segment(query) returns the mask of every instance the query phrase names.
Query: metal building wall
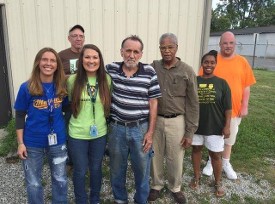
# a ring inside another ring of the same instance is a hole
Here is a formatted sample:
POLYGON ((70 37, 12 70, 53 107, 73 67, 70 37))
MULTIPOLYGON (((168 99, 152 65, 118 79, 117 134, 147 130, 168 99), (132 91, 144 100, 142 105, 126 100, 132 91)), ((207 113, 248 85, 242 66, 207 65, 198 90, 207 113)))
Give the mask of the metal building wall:
POLYGON ((178 36, 179 42, 178 56, 197 70, 199 66, 199 60, 202 48, 201 44, 203 36, 202 30, 205 23, 204 10, 206 1, 198 0, 0 0, 0 4, 4 5, 7 28, 7 39, 8 55, 10 62, 12 80, 14 95, 16 95, 19 87, 22 82, 28 79, 31 72, 34 58, 36 54, 42 47, 49 46, 59 51, 68 47, 67 34, 70 27, 76 24, 80 24, 84 27, 86 39, 84 43, 92 43, 97 45, 103 52, 105 63, 109 63, 113 61, 121 61, 121 57, 119 52, 121 41, 127 36, 131 34, 136 34, 140 36, 145 45, 143 55, 141 62, 150 63, 155 59, 159 59, 160 55, 158 47, 158 40, 161 34, 168 32, 173 32, 178 36))

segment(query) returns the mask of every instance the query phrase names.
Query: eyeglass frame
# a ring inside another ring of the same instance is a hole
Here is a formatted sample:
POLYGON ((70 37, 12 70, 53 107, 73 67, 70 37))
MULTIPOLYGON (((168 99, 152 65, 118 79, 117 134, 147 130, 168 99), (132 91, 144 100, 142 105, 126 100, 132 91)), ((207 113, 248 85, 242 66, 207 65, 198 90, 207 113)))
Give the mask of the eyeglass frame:
POLYGON ((78 38, 83 39, 85 38, 85 35, 79 35, 75 34, 73 35, 69 35, 71 38, 76 39, 78 38))

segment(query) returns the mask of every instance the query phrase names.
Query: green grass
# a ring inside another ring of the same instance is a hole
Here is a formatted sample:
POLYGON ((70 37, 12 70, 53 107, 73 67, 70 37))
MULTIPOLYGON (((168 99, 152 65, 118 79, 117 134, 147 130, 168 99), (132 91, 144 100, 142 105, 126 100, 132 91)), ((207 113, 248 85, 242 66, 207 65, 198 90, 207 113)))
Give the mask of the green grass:
POLYGON ((275 86, 274 82, 275 78, 275 72, 263 70, 254 70, 255 78, 256 76, 257 83, 251 87, 251 91, 249 107, 249 115, 242 120, 237 138, 237 143, 233 146, 231 160, 237 170, 257 175, 263 174, 263 177, 269 181, 275 187, 275 169, 271 167, 271 163, 268 159, 275 159, 275 150, 274 152, 275 144, 275 86))

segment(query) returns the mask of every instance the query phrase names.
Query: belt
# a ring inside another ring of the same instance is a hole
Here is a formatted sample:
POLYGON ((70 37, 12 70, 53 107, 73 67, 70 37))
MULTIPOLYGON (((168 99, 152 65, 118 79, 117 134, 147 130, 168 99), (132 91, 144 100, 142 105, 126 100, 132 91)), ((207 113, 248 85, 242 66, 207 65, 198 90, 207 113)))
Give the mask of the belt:
POLYGON ((182 114, 158 114, 158 116, 165 118, 174 118, 182 114))
POLYGON ((119 121, 112 119, 110 119, 110 121, 116 124, 128 127, 133 127, 138 126, 146 122, 148 122, 148 119, 144 119, 133 121, 125 122, 119 121))

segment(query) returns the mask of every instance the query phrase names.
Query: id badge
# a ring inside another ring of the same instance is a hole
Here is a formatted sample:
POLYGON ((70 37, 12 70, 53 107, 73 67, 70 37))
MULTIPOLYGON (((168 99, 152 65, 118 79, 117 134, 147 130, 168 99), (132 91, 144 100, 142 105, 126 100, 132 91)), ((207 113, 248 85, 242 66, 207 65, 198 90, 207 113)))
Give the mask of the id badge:
POLYGON ((96 125, 91 125, 90 128, 90 136, 94 137, 98 136, 98 131, 96 125))
POLYGON ((48 136, 48 142, 49 146, 56 145, 57 143, 57 137, 56 133, 50 133, 48 136))

